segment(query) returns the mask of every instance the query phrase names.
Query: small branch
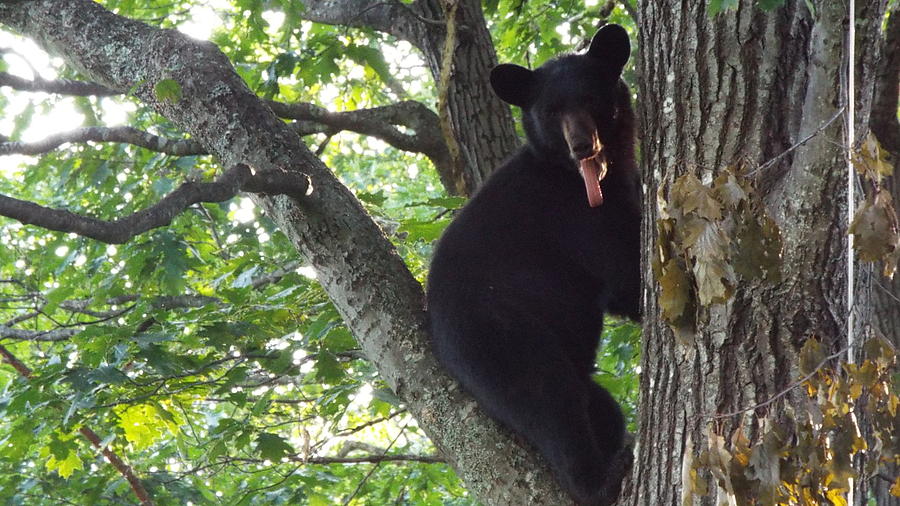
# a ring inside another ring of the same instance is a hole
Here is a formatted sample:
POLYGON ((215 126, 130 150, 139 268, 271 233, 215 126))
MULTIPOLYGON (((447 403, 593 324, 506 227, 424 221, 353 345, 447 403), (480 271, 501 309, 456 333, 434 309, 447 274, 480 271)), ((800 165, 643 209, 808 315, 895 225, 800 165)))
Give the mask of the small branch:
POLYGON ((382 455, 370 455, 355 457, 311 457, 307 459, 300 457, 290 457, 290 460, 304 462, 310 464, 325 464, 346 463, 350 464, 361 463, 405 462, 441 463, 445 463, 446 459, 437 455, 392 454, 386 454, 382 455))
POLYGON ((135 476, 131 468, 113 452, 103 445, 101 440, 96 433, 86 427, 81 427, 80 432, 84 437, 90 441, 95 448, 99 449, 104 456, 120 473, 129 483, 136 496, 140 501, 142 505, 151 506, 154 504, 145 488, 137 476, 135 476))
POLYGON ((121 95, 121 92, 92 82, 84 82, 65 79, 48 80, 40 79, 30 80, 13 75, 6 72, 0 72, 0 86, 7 86, 20 91, 41 92, 75 96, 108 96, 121 95))
POLYGON ((285 276, 294 272, 301 265, 301 261, 292 261, 268 274, 260 277, 252 282, 251 286, 255 289, 260 289, 270 284, 274 284, 281 280, 285 276))
POLYGON ((32 374, 31 370, 4 346, 0 345, 0 356, 8 363, 23 377, 27 379, 31 378, 32 374))
POLYGON ((45 331, 36 331, 12 328, 5 325, 0 325, 0 339, 12 339, 26 341, 32 341, 53 342, 66 340, 77 334, 81 330, 68 328, 45 331))
POLYGON ((826 121, 815 130, 804 138, 777 155, 747 173, 746 176, 750 176, 769 167, 786 155, 805 144, 815 137, 831 125, 835 120, 839 118, 846 108, 842 105, 831 118, 826 121))
POLYGON ((639 14, 636 8, 630 4, 630 0, 622 0, 619 2, 623 8, 628 14, 632 19, 637 26, 639 19, 639 14))
MULTIPOLYGON (((102 441, 96 433, 87 427, 82 427, 78 430, 95 447, 100 450, 104 456, 119 472, 129 483, 135 495, 144 506, 151 506, 154 504, 139 478, 134 474, 132 468, 123 461, 112 451, 109 448, 102 445, 102 441)), ((0 355, 7 362, 24 378, 29 379, 32 377, 32 371, 6 348, 0 345, 0 355)))
POLYGON ((152 229, 169 225, 176 216, 192 205, 202 202, 221 202, 231 199, 240 191, 273 195, 284 194, 298 199, 304 196, 308 187, 308 178, 304 174, 277 169, 252 173, 249 167, 243 164, 237 164, 219 177, 215 182, 207 183, 186 182, 155 205, 115 221, 107 221, 77 215, 68 211, 44 207, 34 203, 0 195, 0 215, 55 231, 74 233, 106 243, 121 244, 140 234, 152 229))
MULTIPOLYGON (((154 297, 150 302, 151 306, 156 309, 161 309, 165 310, 179 308, 193 308, 202 307, 209 304, 218 304, 222 301, 215 297, 200 295, 179 295, 175 296, 164 296, 154 297)), ((60 308, 73 312, 85 314, 97 317, 105 317, 122 310, 100 311, 88 310, 88 306, 96 302, 90 299, 63 300, 59 305, 60 308)), ((141 297, 138 295, 125 295, 109 299, 103 303, 107 305, 114 306, 137 301, 141 297)))
POLYGON ((198 142, 191 140, 175 140, 162 137, 130 127, 85 127, 52 135, 42 140, 34 142, 23 142, 9 141, 0 143, 0 155, 20 154, 25 155, 36 155, 49 152, 66 143, 105 142, 115 142, 132 144, 153 151, 175 156, 183 156, 207 154, 207 150, 198 142))
POLYGON ((720 414, 712 414, 698 415, 703 418, 714 419, 727 418, 745 413, 746 412, 763 408, 768 406, 778 399, 782 397, 811 378, 826 364, 831 360, 845 353, 849 350, 845 347, 839 351, 826 357, 808 374, 799 380, 791 384, 786 388, 764 401, 749 407, 728 413, 720 414))
MULTIPOLYGON (((378 464, 385 462, 411 462, 434 463, 446 463, 446 459, 436 454, 429 455, 407 454, 387 454, 390 448, 384 449, 368 445, 360 444, 352 450, 364 449, 371 454, 353 457, 347 457, 345 453, 334 456, 306 457, 298 453, 285 457, 290 461, 305 464, 334 464, 338 463, 345 464, 373 463, 378 464)), ((222 459, 218 464, 225 464, 235 462, 262 464, 265 460, 240 457, 222 459)), ((395 443, 397 439, 404 432, 399 433, 394 439, 391 444, 395 443)), ((194 469, 192 473, 198 470, 194 469)))
MULTIPOLYGON (((406 101, 386 106, 342 112, 331 112, 321 107, 307 103, 287 104, 271 101, 267 103, 281 118, 297 120, 296 129, 299 135, 323 132, 330 134, 345 130, 375 137, 401 150, 425 154, 438 166, 449 155, 441 134, 437 115, 422 104, 414 101, 406 101), (393 125, 403 125, 415 133, 403 133, 393 125)), ((130 127, 86 127, 56 134, 35 142, 6 141, 0 143, 0 155, 37 155, 47 153, 66 143, 107 142, 125 143, 172 156, 208 155, 208 150, 198 142, 188 139, 169 139, 130 127)))
MULTIPOLYGON (((441 53, 441 65, 437 84, 438 118, 440 132, 447 146, 451 170, 450 174, 466 174, 464 170, 459 169, 462 163, 461 150, 452 122, 449 101, 449 97, 454 59, 457 47, 457 12, 459 5, 459 0, 455 0, 451 2, 441 2, 447 22, 444 41, 441 53)), ((457 193, 454 189, 448 188, 453 193, 457 193)), ((438 171, 442 174, 449 173, 440 170, 438 171)))

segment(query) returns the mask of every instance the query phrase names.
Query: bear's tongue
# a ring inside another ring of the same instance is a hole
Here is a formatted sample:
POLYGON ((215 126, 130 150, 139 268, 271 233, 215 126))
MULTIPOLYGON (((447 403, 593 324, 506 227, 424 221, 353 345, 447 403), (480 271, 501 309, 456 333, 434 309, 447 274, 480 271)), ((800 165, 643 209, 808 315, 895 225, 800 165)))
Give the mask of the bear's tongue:
POLYGON ((590 207, 597 207, 603 203, 603 195, 600 185, 600 181, 606 176, 607 167, 605 162, 602 158, 602 153, 589 158, 580 160, 580 171, 584 181, 590 207))

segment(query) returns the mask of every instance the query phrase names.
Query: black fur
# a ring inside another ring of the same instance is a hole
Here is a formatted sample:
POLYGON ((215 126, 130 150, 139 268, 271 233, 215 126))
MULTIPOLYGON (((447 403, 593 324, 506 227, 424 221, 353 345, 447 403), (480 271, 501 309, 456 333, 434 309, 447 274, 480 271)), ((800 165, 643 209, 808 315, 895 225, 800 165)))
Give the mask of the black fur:
POLYGON ((628 89, 619 77, 630 50, 627 35, 621 27, 610 25, 598 31, 587 54, 561 56, 532 71, 512 65, 497 66, 490 79, 499 97, 522 108, 528 143, 498 169, 456 217, 439 242, 431 266, 428 287, 428 310, 435 354, 486 412, 533 444, 547 460, 561 482, 580 505, 606 505, 617 497, 621 480, 630 463, 630 450, 624 446, 624 421, 616 401, 591 379, 604 311, 639 319, 639 243, 640 215, 634 152, 634 121, 628 89), (587 112, 595 125, 610 167, 601 185, 605 202, 598 207, 589 207, 583 180, 562 131, 560 117, 587 112))

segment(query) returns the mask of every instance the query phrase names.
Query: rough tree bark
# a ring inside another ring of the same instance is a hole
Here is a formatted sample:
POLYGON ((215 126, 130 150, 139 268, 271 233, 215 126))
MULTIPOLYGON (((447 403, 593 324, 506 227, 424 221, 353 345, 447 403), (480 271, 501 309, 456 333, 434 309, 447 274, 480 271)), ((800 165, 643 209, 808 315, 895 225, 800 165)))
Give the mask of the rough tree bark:
MULTIPOLYGON (((831 121, 843 106, 841 72, 846 46, 847 7, 844 2, 814 1, 814 15, 802 1, 790 1, 767 13, 748 0, 739 1, 736 9, 709 17, 705 2, 639 1, 641 109, 645 195, 644 235, 647 321, 643 337, 639 446, 633 481, 636 485, 623 503, 637 505, 680 504, 683 461, 704 449, 713 414, 735 412, 762 403, 785 388, 798 377, 798 349, 807 337, 817 336, 832 353, 846 347, 847 307, 846 247, 847 243, 846 170, 842 120, 831 121), (661 211, 657 198, 670 199, 675 178, 689 172, 708 184, 727 167, 743 167, 784 238, 782 282, 774 285, 742 279, 730 301, 698 309, 697 330, 680 345, 660 318, 659 289, 650 265, 661 211), (819 132, 806 143, 766 165, 813 132, 819 132)), ((872 100, 875 64, 880 48, 880 26, 886 1, 857 1, 857 71, 865 77, 857 80, 857 134, 865 136, 872 100)), ((715 420, 715 431, 727 437, 753 415, 779 418, 778 410, 759 410, 715 420)), ((857 322, 866 319, 870 277, 856 281, 857 322)), ((694 500, 693 504, 717 504, 714 496, 694 500)))

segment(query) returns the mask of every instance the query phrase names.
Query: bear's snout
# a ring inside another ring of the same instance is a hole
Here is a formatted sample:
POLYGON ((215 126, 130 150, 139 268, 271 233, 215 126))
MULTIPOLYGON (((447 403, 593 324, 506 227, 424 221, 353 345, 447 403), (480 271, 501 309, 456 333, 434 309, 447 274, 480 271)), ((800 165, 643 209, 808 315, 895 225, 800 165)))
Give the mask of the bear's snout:
POLYGON ((583 111, 563 114, 561 118, 562 122, 562 128, 565 140, 573 157, 577 160, 582 160, 594 157, 598 155, 602 147, 597 130, 596 124, 588 113, 583 111))

